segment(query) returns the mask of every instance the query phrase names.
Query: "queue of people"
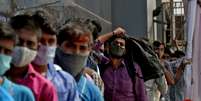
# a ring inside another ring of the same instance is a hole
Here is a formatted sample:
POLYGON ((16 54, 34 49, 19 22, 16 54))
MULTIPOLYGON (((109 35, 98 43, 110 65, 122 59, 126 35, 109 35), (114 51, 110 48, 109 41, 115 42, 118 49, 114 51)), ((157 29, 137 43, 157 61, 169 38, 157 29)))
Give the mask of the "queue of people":
MULTIPOLYGON (((154 41, 153 45, 149 45, 154 54, 150 53, 156 61, 151 61, 150 63, 156 62, 161 66, 154 65, 156 70, 161 71, 161 75, 158 74, 155 76, 146 73, 149 68, 145 66, 135 58, 133 59, 128 59, 128 53, 130 56, 128 35, 124 29, 119 27, 111 32, 104 34, 99 34, 103 28, 101 26, 97 21, 89 19, 80 19, 78 18, 69 20, 59 28, 54 28, 50 20, 49 21, 47 12, 38 10, 30 14, 21 14, 11 17, 8 22, 0 23, 0 101, 184 101, 184 80, 183 73, 187 64, 190 64, 190 60, 186 60, 183 52, 178 50, 173 53, 162 43, 158 41, 154 41), (147 75, 149 75, 150 79, 145 79, 147 75)), ((138 55, 138 53, 134 53, 134 57, 138 55)), ((144 54, 141 58, 147 58, 144 54)))

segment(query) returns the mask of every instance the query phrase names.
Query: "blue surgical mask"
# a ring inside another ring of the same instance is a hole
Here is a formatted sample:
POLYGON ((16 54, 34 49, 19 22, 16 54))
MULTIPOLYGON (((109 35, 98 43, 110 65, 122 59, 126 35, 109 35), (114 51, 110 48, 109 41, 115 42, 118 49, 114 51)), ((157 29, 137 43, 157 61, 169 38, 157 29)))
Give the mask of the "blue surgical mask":
POLYGON ((1 54, 0 55, 0 76, 4 75, 6 71, 10 69, 10 65, 12 58, 12 57, 7 55, 1 54))
POLYGON ((52 47, 48 46, 41 45, 39 49, 36 57, 33 62, 38 65, 46 65, 51 62, 53 62, 53 60, 55 56, 56 46, 50 46, 52 47))
POLYGON ((56 52, 56 60, 57 64, 61 66, 62 68, 63 69, 68 72, 73 76, 75 77, 80 73, 81 73, 82 70, 86 65, 88 57, 88 55, 84 56, 78 54, 74 54, 64 53, 59 47, 56 52))

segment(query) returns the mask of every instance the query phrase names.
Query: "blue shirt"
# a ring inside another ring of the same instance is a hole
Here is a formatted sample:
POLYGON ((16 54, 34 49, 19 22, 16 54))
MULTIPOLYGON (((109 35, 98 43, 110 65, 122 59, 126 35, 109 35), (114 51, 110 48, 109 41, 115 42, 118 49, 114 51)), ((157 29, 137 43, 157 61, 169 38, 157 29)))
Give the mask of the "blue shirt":
POLYGON ((1 87, 0 88, 0 101, 14 101, 14 100, 10 94, 5 90, 1 87))
POLYGON ((80 79, 77 84, 78 84, 78 90, 80 94, 80 96, 82 100, 83 101, 104 101, 103 98, 103 96, 102 96, 100 91, 98 87, 96 86, 82 75, 80 78, 80 79))
POLYGON ((15 101, 35 101, 34 96, 31 90, 28 88, 24 86, 16 84, 12 82, 6 78, 4 76, 4 80, 2 85, 0 86, 3 88, 13 97, 15 101))
POLYGON ((58 94, 59 101, 80 101, 79 94, 76 87, 77 87, 76 83, 73 77, 68 73, 60 69, 61 68, 57 65, 52 64, 54 63, 49 63, 48 65, 48 69, 47 73, 46 78, 51 81, 57 90, 57 94, 58 94))

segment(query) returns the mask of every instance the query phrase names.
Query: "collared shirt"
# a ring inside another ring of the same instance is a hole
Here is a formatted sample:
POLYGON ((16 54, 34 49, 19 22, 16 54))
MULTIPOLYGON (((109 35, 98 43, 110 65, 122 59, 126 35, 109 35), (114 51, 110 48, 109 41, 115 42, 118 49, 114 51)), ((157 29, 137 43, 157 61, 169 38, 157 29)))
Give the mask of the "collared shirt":
POLYGON ((160 101, 160 99, 161 95, 165 95, 167 93, 168 87, 165 77, 166 76, 162 76, 162 77, 156 79, 152 79, 145 82, 145 85, 148 96, 149 97, 149 101, 160 101))
MULTIPOLYGON (((59 66, 52 63, 50 63, 49 62, 48 67, 47 73, 45 77, 52 82, 56 89, 57 89, 57 93, 58 95, 59 101, 80 101, 79 94, 76 87, 77 87, 76 83, 74 79, 70 74, 66 72, 59 68, 62 68, 60 67, 59 66)), ((36 68, 35 70, 37 70, 36 68)))
MULTIPOLYGON (((104 82, 105 91, 104 92, 105 101, 148 101, 145 89, 144 80, 138 77, 143 77, 142 74, 141 70, 139 66, 140 65, 134 64, 136 65, 132 67, 135 68, 136 75, 138 75, 135 80, 135 83, 134 83, 129 75, 125 63, 124 65, 124 61, 122 61, 121 66, 114 70, 111 64, 107 65, 107 66, 103 73, 102 78, 104 82), (133 87, 134 85, 135 90, 134 92, 133 89, 134 91, 133 87)), ((103 43, 98 40, 97 40, 94 45, 93 50, 98 51, 100 50, 100 47, 105 43, 103 43)), ((110 61, 107 57, 103 56, 104 57, 99 57, 101 60, 101 65, 102 63, 105 64, 110 63, 110 61)), ((104 71, 99 71, 102 72, 104 71)))
POLYGON ((104 98, 105 96, 105 101, 141 101, 148 101, 147 98, 147 97, 144 84, 144 80, 138 77, 143 77, 139 65, 136 64, 132 67, 134 68, 135 66, 136 74, 135 81, 134 83, 128 73, 126 66, 123 61, 122 61, 121 65, 118 68, 114 69, 110 63, 107 66, 102 76, 105 85, 104 98), (135 91, 132 90, 134 90, 135 88, 135 91), (134 89, 133 88, 134 85, 134 89))
POLYGON ((0 101, 14 101, 14 100, 10 94, 4 89, 1 87, 0 88, 0 101))
POLYGON ((78 89, 80 96, 82 100, 83 101, 104 101, 100 91, 98 87, 96 86, 85 77, 82 75, 79 80, 77 84, 78 85, 78 89))
POLYGON ((38 101, 58 101, 57 91, 56 90, 53 85, 50 81, 46 79, 34 70, 31 64, 29 64, 28 71, 26 77, 22 78, 19 78, 16 82, 19 84, 25 85, 25 86, 29 87, 32 91, 35 97, 35 100, 38 101))
POLYGON ((12 82, 5 77, 4 76, 4 80, 1 86, 3 88, 13 97, 15 101, 35 101, 34 96, 31 90, 28 88, 24 86, 16 84, 12 82))

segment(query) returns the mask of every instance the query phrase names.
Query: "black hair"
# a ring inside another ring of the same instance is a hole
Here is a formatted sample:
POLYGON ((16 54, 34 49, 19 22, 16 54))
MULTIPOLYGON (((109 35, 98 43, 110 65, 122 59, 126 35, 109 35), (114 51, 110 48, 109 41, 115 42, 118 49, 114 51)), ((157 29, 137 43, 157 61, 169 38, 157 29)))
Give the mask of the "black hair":
POLYGON ((22 15, 18 15, 13 17, 12 16, 9 23, 11 26, 15 31, 23 29, 29 30, 35 32, 39 38, 41 35, 41 30, 39 26, 38 26, 36 22, 35 24, 34 18, 33 20, 32 16, 23 14, 22 15))
POLYGON ((91 31, 88 29, 88 27, 84 21, 78 18, 79 19, 74 19, 68 22, 66 23, 68 24, 63 25, 61 29, 60 29, 57 37, 58 39, 58 44, 60 45, 65 41, 69 41, 73 42, 74 40, 78 38, 82 35, 87 34, 89 34, 91 43, 93 43, 93 39, 91 31))
POLYGON ((0 40, 6 40, 4 39, 10 40, 14 40, 12 41, 16 42, 16 35, 11 27, 6 23, 0 23, 0 40))
POLYGON ((185 53, 182 51, 177 50, 177 51, 174 52, 174 56, 177 58, 180 58, 185 56, 185 53))
POLYGON ((96 20, 86 19, 86 21, 84 21, 88 27, 88 28, 91 32, 93 36, 93 39, 96 40, 99 35, 99 34, 102 30, 101 24, 96 20))
POLYGON ((38 25, 41 29, 43 33, 45 33, 51 35, 56 35, 56 31, 52 26, 52 24, 49 20, 50 15, 47 14, 47 12, 39 10, 35 12, 32 16, 34 20, 38 25))
POLYGON ((99 22, 96 20, 92 20, 91 23, 95 26, 93 32, 93 36, 94 40, 98 37, 99 33, 103 30, 102 29, 100 22, 99 22))
POLYGON ((153 47, 160 47, 161 43, 160 41, 154 41, 153 43, 153 47))

